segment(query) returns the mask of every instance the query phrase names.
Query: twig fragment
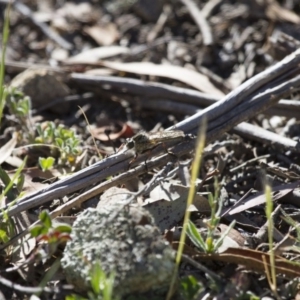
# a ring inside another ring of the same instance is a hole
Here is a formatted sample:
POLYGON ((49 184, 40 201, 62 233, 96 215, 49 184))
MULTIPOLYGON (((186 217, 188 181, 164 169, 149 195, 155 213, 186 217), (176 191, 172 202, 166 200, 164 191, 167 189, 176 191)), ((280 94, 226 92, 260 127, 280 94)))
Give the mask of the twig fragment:
POLYGON ((213 44, 213 38, 210 26, 196 4, 193 0, 181 0, 182 3, 186 6, 195 22, 198 26, 202 34, 203 38, 203 44, 207 46, 209 46, 213 44))
POLYGON ((19 1, 15 1, 14 3, 14 7, 22 14, 31 20, 42 32, 52 40, 54 41, 60 46, 65 49, 70 50, 73 48, 73 45, 64 39, 44 23, 40 22, 33 14, 29 7, 19 1))

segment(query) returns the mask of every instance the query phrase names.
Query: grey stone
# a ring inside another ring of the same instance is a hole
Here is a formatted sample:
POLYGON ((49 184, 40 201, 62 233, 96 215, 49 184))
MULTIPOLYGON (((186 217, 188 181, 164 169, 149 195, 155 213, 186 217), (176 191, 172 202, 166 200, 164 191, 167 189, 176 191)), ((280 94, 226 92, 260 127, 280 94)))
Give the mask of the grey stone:
MULTIPOLYGON (((46 69, 28 69, 23 72, 17 75, 11 82, 11 86, 15 87, 31 98, 33 108, 39 108, 50 103, 51 102, 64 97, 68 96, 70 93, 69 88, 61 81, 58 78, 54 73, 46 69)), ((68 112, 70 108, 69 102, 61 101, 58 106, 57 104, 50 107, 49 110, 53 111, 54 113, 63 114, 68 112)))
POLYGON ((113 205, 99 206, 97 210, 90 208, 82 212, 74 223, 71 236, 72 240, 67 243, 61 263, 69 283, 73 284, 77 291, 85 291, 90 289, 91 270, 93 265, 99 261, 101 268, 108 274, 115 271, 114 296, 121 297, 125 295, 140 294, 157 290, 166 292, 169 286, 171 277, 174 270, 174 252, 169 244, 162 236, 159 229, 155 225, 152 216, 144 209, 140 207, 126 207, 120 210, 120 202, 113 205), (111 220, 110 216, 117 211, 118 212, 115 217, 111 220))

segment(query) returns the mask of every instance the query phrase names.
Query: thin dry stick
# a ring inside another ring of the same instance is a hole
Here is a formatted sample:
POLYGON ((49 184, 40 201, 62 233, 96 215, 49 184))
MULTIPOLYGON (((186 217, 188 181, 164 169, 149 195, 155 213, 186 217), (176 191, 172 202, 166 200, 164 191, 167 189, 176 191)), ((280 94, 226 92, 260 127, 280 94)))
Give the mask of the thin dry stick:
POLYGON ((19 73, 30 68, 37 69, 43 69, 59 73, 63 73, 65 72, 64 68, 60 67, 55 67, 44 64, 39 64, 30 62, 26 62, 12 61, 7 59, 5 62, 5 67, 11 71, 18 73, 19 73))
POLYGON ((210 26, 209 25, 207 21, 204 17, 202 13, 199 9, 195 2, 192 0, 181 0, 182 3, 186 6, 188 10, 195 22, 198 26, 202 34, 203 38, 203 44, 207 46, 212 45, 213 43, 213 37, 210 26))
POLYGON ((239 124, 233 128, 233 132, 245 137, 246 137, 259 142, 263 144, 270 144, 278 148, 285 148, 283 149, 299 152, 298 142, 291 139, 272 132, 264 129, 262 128, 248 123, 242 122, 243 123, 239 124))
POLYGON ((222 2, 222 0, 209 0, 203 7, 202 11, 201 11, 204 18, 207 19, 210 15, 213 10, 218 4, 222 2))
POLYGON ((71 73, 71 79, 84 88, 100 90, 104 90, 122 93, 122 95, 130 94, 144 96, 151 98, 162 98, 190 104, 208 106, 221 99, 220 97, 203 93, 198 91, 186 88, 182 88, 161 83, 143 81, 138 79, 110 76, 99 76, 77 73, 71 73))
POLYGON ((153 42, 160 32, 161 32, 165 25, 171 12, 171 7, 168 5, 164 5, 163 10, 157 21, 155 25, 152 29, 148 34, 146 39, 147 41, 147 43, 149 43, 153 42))
POLYGON ((54 41, 60 46, 65 49, 69 50, 73 48, 73 45, 67 41, 59 35, 50 27, 44 23, 40 22, 34 15, 28 6, 18 1, 14 1, 14 7, 22 14, 31 20, 44 34, 52 40, 54 41))
POLYGON ((34 294, 44 292, 48 293, 52 293, 61 294, 61 291, 56 287, 49 289, 51 288, 45 287, 31 287, 23 286, 19 284, 17 284, 1 276, 0 277, 0 282, 1 284, 14 290, 17 291, 28 294, 34 294))
POLYGON ((215 273, 211 270, 207 268, 198 262, 189 257, 188 255, 182 254, 182 260, 190 264, 196 268, 206 273, 213 279, 220 284, 224 284, 225 283, 222 277, 215 273))
MULTIPOLYGON (((194 114, 197 109, 209 106, 220 100, 220 97, 203 93, 198 91, 186 88, 182 88, 165 84, 145 81, 137 79, 111 76, 96 76, 79 73, 73 73, 71 76, 72 80, 84 88, 89 90, 93 90, 97 93, 105 91, 113 91, 113 96, 119 96, 126 99, 127 101, 145 108, 157 108, 157 105, 165 107, 165 110, 175 113, 194 114), (131 95, 141 96, 141 99, 132 99, 131 95), (176 104, 181 104, 182 106, 176 108, 176 104), (167 101, 167 105, 163 105, 165 101, 167 101), (150 101, 145 101, 145 98, 150 101), (168 109, 169 105, 172 107, 168 109), (172 104, 168 103, 175 102, 172 104)), ((295 117, 295 110, 300 112, 300 103, 296 100, 281 100, 270 108, 264 112, 272 115, 275 110, 277 115, 282 115, 293 114, 295 117)))

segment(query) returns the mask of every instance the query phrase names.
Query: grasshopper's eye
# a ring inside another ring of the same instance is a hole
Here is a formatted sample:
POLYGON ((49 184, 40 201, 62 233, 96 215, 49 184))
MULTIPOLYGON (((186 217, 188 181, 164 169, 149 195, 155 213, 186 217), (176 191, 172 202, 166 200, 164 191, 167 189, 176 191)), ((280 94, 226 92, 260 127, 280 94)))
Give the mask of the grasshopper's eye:
POLYGON ((132 139, 127 139, 126 142, 127 147, 130 149, 134 148, 135 144, 134 140, 132 139))
POLYGON ((137 135, 133 137, 133 141, 137 143, 141 143, 148 142, 149 138, 146 136, 142 134, 138 134, 140 135, 137 135))

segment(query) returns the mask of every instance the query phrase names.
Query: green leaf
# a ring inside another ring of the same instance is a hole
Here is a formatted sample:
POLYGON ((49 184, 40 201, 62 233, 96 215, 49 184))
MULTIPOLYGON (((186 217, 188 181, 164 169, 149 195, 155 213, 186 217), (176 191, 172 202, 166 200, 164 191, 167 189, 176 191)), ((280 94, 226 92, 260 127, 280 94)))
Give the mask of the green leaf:
POLYGON ((43 137, 39 136, 40 137, 36 137, 34 141, 36 142, 34 143, 40 144, 44 143, 44 141, 43 137))
POLYGON ((0 166, 0 178, 6 187, 10 184, 11 181, 9 176, 4 169, 0 166))
POLYGON ((192 221, 189 221, 187 228, 187 234, 191 240, 195 245, 197 247, 203 251, 206 251, 206 244, 202 237, 198 231, 196 227, 193 223, 192 221))
POLYGON ((51 228, 52 225, 52 221, 50 216, 48 212, 49 211, 44 210, 39 214, 39 218, 44 226, 47 228, 51 228))
POLYGON ((22 173, 21 173, 17 180, 17 184, 15 185, 17 185, 17 189, 19 193, 22 191, 24 185, 25 179, 25 175, 22 173))
POLYGON ((65 300, 86 300, 86 298, 84 298, 78 295, 73 294, 71 295, 67 295, 65 298, 65 300))
POLYGON ((56 226, 54 226, 54 229, 59 232, 62 233, 71 233, 72 229, 72 227, 68 224, 59 224, 56 226))
POLYGON ((184 278, 180 281, 181 288, 180 288, 183 298, 189 300, 196 299, 196 296, 203 290, 203 286, 199 283, 198 282, 194 276, 191 275, 184 278))
POLYGON ((27 116, 29 114, 30 106, 30 99, 27 95, 27 97, 25 97, 21 100, 18 103, 18 110, 21 114, 23 116, 27 116))
MULTIPOLYGON (((115 274, 113 271, 106 279, 106 283, 103 292, 103 296, 104 300, 111 300, 113 299, 113 291, 114 287, 115 274)), ((119 298, 114 298, 115 299, 117 300, 119 298)))
POLYGON ((39 135, 42 136, 43 135, 43 131, 41 127, 41 124, 39 123, 36 124, 36 129, 39 135))
POLYGON ((8 236, 6 231, 2 229, 0 229, 0 241, 4 243, 8 242, 9 240, 8 236))
POLYGON ((92 269, 91 278, 91 285, 94 292, 97 296, 100 292, 100 288, 101 278, 103 278, 103 271, 100 266, 99 262, 96 262, 92 269))
POLYGON ((48 233, 48 229, 44 226, 39 224, 30 229, 31 236, 36 238, 37 237, 43 234, 47 234, 48 233))
POLYGON ((49 157, 45 158, 39 157, 39 164, 43 171, 49 170, 49 169, 53 167, 55 160, 53 157, 49 157))
POLYGON ((11 6, 11 2, 8 2, 7 9, 6 7, 4 19, 4 24, 2 24, 2 41, 1 54, 0 75, 0 127, 3 115, 3 111, 5 104, 5 100, 7 96, 7 89, 5 92, 4 86, 5 68, 5 64, 6 50, 8 42, 9 34, 9 22, 10 18, 9 18, 11 6))
MULTIPOLYGON (((12 180, 10 180, 8 184, 5 188, 5 189, 0 196, 0 202, 3 198, 3 197, 9 193, 13 186, 14 181, 18 179, 21 173, 25 166, 27 161, 27 157, 26 156, 23 162, 19 167, 13 177, 12 180)), ((0 166, 0 172, 3 176, 4 173, 8 176, 2 168, 0 166)), ((3 181, 2 177, 1 178, 3 181)), ((11 197, 13 196, 12 194, 11 197)))
POLYGON ((283 215, 282 219, 288 224, 293 227, 296 230, 297 238, 298 243, 300 240, 300 226, 299 226, 300 224, 294 220, 281 208, 280 209, 280 210, 283 215))
POLYGON ((64 141, 60 138, 55 138, 55 142, 56 144, 59 148, 63 148, 64 146, 64 141))

